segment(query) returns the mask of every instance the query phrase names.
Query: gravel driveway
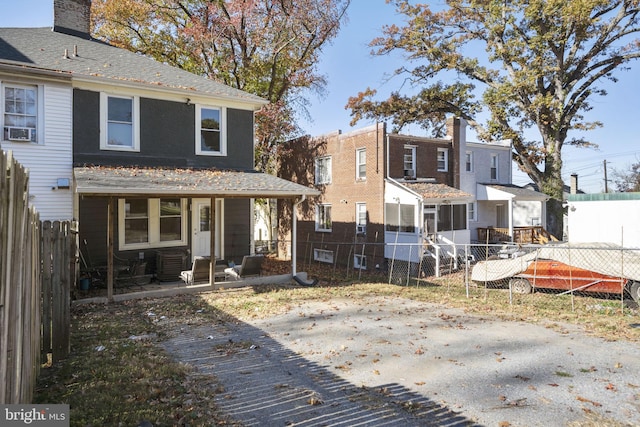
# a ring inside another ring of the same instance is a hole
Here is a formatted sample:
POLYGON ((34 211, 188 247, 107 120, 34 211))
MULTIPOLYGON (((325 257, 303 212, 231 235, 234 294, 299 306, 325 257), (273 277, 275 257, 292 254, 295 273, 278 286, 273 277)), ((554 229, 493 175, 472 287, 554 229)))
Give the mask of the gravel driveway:
POLYGON ((461 426, 465 425, 508 426, 549 426, 580 425, 590 420, 600 420, 600 424, 640 425, 640 350, 637 343, 606 341, 584 335, 579 328, 563 326, 545 327, 519 322, 509 322, 469 315, 460 310, 393 297, 374 297, 357 300, 343 299, 304 303, 285 314, 248 323, 239 321, 213 326, 184 327, 179 335, 161 343, 178 360, 190 364, 219 391, 218 405, 246 426, 461 426))

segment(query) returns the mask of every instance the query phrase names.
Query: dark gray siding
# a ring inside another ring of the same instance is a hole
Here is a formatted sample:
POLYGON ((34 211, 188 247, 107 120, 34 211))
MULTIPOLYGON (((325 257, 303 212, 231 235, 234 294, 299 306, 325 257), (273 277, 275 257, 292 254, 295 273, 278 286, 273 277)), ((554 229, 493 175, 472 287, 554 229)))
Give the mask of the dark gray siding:
POLYGON ((140 98, 140 152, 100 150, 100 92, 75 89, 74 94, 73 140, 75 165, 93 164, 115 166, 134 166, 193 168, 214 168, 248 170, 253 169, 253 111, 227 109, 227 156, 198 156, 195 151, 195 108, 193 104, 146 98, 140 98))

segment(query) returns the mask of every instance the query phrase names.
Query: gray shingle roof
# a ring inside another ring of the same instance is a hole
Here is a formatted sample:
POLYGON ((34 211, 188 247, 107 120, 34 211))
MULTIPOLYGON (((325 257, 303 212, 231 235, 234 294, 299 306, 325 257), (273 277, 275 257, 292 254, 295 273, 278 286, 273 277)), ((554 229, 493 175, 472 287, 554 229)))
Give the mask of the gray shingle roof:
POLYGON ((458 201, 467 200, 471 200, 473 196, 461 190, 443 184, 437 183, 414 181, 416 182, 404 181, 402 184, 416 193, 420 194, 425 200, 431 199, 432 200, 453 200, 458 201))
POLYGON ((302 195, 309 196, 316 196, 320 194, 318 190, 300 185, 268 174, 251 171, 242 171, 211 169, 184 169, 121 167, 88 166, 74 168, 76 190, 79 194, 100 196, 111 195, 115 196, 132 195, 140 196, 159 195, 187 196, 196 197, 226 196, 250 198, 270 197, 279 198, 294 198, 302 195))
POLYGON ((30 67, 69 73, 75 78, 106 82, 119 85, 131 85, 176 92, 194 96, 198 95, 249 103, 251 108, 258 108, 268 102, 262 98, 180 69, 105 43, 94 39, 87 39, 52 31, 52 28, 0 28, 0 63, 30 67), (77 56, 73 55, 77 46, 77 56), (65 58, 65 48, 68 54, 65 58))
POLYGON ((542 193, 529 189, 525 188, 512 184, 481 184, 488 187, 493 188, 497 190, 505 192, 514 196, 518 199, 523 200, 545 200, 549 198, 548 196, 542 193))

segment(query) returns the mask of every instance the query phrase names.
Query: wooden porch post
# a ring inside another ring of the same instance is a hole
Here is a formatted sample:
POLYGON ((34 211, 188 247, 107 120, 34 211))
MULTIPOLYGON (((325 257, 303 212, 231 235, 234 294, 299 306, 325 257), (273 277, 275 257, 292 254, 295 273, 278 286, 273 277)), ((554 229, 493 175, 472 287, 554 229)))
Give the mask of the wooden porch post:
POLYGON ((213 289, 215 282, 215 269, 216 265, 215 248, 216 235, 215 234, 215 227, 216 205, 216 199, 213 195, 210 200, 210 270, 209 274, 210 280, 210 285, 213 289))
POLYGON ((108 216, 107 239, 108 252, 107 255, 107 297, 109 301, 113 301, 113 291, 114 269, 114 241, 115 207, 115 201, 113 197, 109 197, 108 206, 108 216))

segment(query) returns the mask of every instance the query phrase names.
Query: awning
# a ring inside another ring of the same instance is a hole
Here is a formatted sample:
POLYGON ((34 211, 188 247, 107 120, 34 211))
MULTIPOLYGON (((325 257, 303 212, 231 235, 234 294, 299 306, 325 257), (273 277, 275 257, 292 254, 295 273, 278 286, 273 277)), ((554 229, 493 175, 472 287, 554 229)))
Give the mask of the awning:
POLYGON ((189 169, 89 166, 74 168, 75 190, 81 196, 164 196, 187 197, 262 198, 296 198, 302 196, 318 196, 320 191, 275 176, 260 172, 211 169, 189 169))
POLYGON ((461 190, 443 184, 431 182, 425 182, 415 181, 417 182, 404 181, 404 182, 399 183, 422 197, 424 203, 430 203, 439 204, 457 202, 464 203, 473 201, 473 196, 461 190))
POLYGON ((503 200, 526 201, 545 201, 549 199, 548 195, 514 185, 500 184, 478 184, 477 186, 477 200, 503 200))

